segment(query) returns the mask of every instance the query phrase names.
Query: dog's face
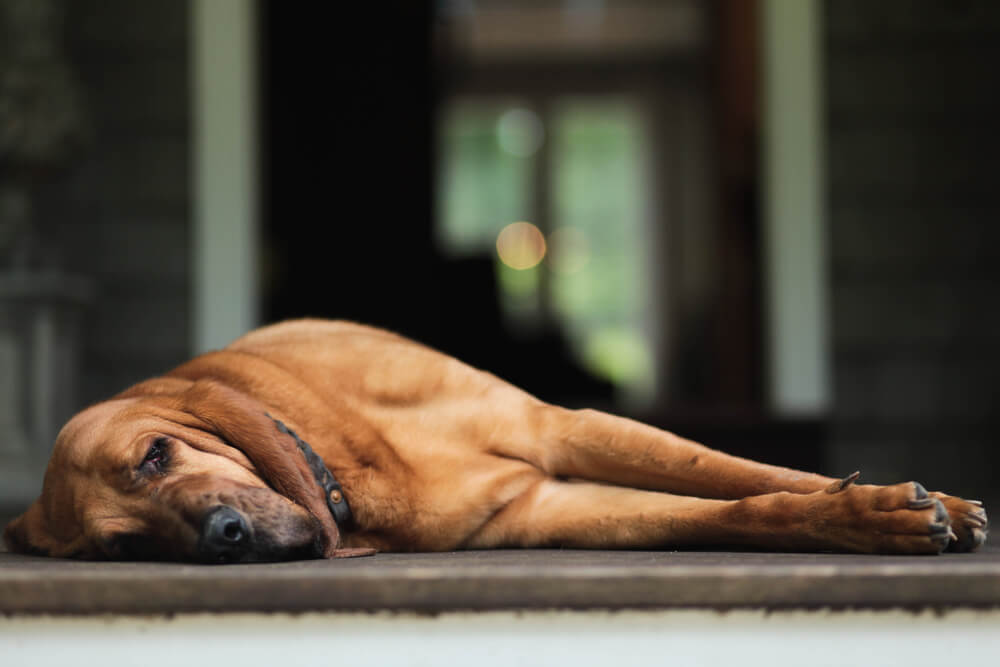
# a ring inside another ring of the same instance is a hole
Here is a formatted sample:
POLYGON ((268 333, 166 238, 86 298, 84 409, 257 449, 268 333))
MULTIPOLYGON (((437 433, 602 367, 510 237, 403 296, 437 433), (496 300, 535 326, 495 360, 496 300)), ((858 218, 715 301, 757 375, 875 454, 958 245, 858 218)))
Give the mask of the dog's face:
POLYGON ((197 387, 195 395, 122 398, 94 405, 75 416, 59 433, 45 477, 42 494, 26 513, 7 526, 4 537, 12 551, 89 559, 141 559, 213 562, 244 562, 319 557, 338 539, 316 514, 316 488, 290 456, 295 453, 259 407, 242 405, 243 399, 233 391, 211 385, 197 387), (192 400, 205 409, 189 407, 192 400))

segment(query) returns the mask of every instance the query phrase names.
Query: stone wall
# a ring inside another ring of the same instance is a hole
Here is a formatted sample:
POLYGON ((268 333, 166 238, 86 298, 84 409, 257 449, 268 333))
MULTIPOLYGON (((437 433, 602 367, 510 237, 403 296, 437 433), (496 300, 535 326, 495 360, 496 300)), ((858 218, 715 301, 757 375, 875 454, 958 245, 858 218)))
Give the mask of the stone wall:
POLYGON ((190 306, 190 149, 189 142, 188 3, 171 0, 73 0, 67 3, 66 34, 68 56, 82 85, 92 128, 92 142, 71 170, 43 188, 36 198, 36 220, 45 244, 55 252, 64 268, 94 277, 98 295, 85 320, 82 374, 78 401, 81 405, 106 397, 145 377, 160 373, 188 356, 190 306))

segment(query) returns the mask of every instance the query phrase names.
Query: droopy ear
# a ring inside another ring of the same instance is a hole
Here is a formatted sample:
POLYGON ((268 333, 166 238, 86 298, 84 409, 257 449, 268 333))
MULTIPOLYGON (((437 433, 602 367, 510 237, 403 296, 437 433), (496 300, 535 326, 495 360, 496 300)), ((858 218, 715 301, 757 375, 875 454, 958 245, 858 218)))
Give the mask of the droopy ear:
POLYGON ((322 487, 315 480, 303 456, 292 437, 279 431, 276 425, 267 415, 266 406, 247 395, 213 380, 198 380, 179 396, 181 410, 195 417, 228 443, 243 452, 255 466, 258 472, 275 490, 308 510, 321 524, 325 538, 324 555, 328 558, 335 557, 340 539, 339 530, 327 506, 322 487))
POLYGON ((40 505, 36 500, 25 513, 8 523, 3 532, 3 539, 7 546, 12 552, 26 554, 48 556, 50 551, 38 543, 37 539, 33 541, 29 534, 31 526, 37 526, 40 531, 43 519, 43 512, 40 505))

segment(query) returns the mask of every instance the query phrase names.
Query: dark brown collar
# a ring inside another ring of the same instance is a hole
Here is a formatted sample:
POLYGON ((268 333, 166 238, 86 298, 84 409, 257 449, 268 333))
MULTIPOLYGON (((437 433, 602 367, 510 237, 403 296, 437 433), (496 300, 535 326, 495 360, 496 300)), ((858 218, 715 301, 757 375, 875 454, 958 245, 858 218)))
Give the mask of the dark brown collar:
POLYGON ((327 505, 339 529, 343 531, 353 526, 353 516, 347 500, 342 488, 322 460, 314 451, 309 444, 302 439, 282 422, 268 414, 267 416, 274 421, 279 431, 292 437, 303 454, 308 465, 317 483, 323 488, 327 505))

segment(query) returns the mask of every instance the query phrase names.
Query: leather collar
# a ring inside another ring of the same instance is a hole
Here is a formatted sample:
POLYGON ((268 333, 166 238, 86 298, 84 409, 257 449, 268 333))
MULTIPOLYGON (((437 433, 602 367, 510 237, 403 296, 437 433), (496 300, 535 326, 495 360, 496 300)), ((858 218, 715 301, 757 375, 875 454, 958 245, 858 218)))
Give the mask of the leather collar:
POLYGON ((302 439, 282 422, 268 414, 267 416, 274 421, 279 431, 292 437, 303 454, 308 465, 316 481, 323 489, 327 505, 339 529, 345 530, 353 525, 353 516, 347 500, 342 488, 322 460, 314 451, 309 444, 302 439))

